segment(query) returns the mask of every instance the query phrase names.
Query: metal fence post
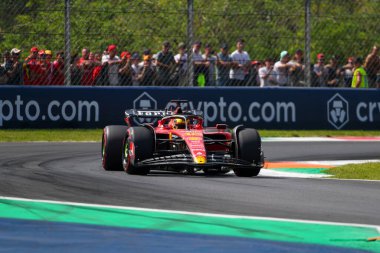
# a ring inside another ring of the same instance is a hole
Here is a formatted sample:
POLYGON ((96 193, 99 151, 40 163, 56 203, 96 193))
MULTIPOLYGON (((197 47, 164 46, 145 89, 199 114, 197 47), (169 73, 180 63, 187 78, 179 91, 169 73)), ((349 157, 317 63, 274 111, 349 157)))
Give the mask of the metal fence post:
POLYGON ((188 54, 187 61, 187 82, 188 86, 193 86, 194 67, 192 63, 193 54, 192 47, 194 41, 193 40, 193 30, 194 10, 194 4, 193 0, 188 0, 187 3, 187 54, 188 54))
POLYGON ((311 21, 311 0, 305 0, 305 80, 306 86, 310 87, 311 85, 311 21))
POLYGON ((71 72, 70 68, 71 52, 71 45, 70 24, 70 0, 65 0, 65 31, 64 38, 65 42, 64 49, 64 74, 65 72, 64 78, 64 82, 65 86, 70 86, 71 84, 71 72))

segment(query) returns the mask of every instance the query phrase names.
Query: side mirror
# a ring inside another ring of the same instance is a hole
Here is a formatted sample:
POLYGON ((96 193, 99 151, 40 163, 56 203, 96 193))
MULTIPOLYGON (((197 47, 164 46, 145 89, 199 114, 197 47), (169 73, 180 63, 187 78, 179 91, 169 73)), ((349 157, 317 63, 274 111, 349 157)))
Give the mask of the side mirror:
POLYGON ((227 129, 227 125, 225 124, 216 124, 216 128, 222 130, 223 130, 227 129))

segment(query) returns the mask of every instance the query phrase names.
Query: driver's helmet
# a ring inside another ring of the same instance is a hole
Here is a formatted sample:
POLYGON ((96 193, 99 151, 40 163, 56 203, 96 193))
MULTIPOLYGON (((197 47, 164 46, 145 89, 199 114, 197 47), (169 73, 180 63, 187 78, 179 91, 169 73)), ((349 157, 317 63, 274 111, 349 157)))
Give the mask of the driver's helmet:
POLYGON ((184 119, 180 118, 175 118, 177 119, 172 119, 171 122, 171 124, 170 124, 173 129, 185 129, 186 126, 185 121, 184 119))

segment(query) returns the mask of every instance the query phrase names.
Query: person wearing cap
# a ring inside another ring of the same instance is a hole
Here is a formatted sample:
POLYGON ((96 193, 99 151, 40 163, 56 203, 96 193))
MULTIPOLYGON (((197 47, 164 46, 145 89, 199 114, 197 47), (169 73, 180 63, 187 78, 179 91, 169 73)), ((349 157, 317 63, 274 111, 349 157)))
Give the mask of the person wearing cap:
POLYGON ((108 46, 107 50, 108 54, 103 55, 102 60, 102 62, 103 68, 107 70, 108 77, 108 81, 107 83, 112 86, 116 86, 119 85, 119 70, 120 58, 116 55, 117 51, 117 46, 113 44, 108 46))
POLYGON ((21 62, 20 64, 19 57, 21 52, 22 51, 16 48, 13 48, 10 53, 11 55, 12 67, 10 71, 8 72, 9 80, 9 84, 16 85, 22 85, 23 83, 23 67, 21 62))
POLYGON ((19 55, 21 52, 21 50, 16 48, 13 48, 10 53, 12 54, 10 55, 19 55))
POLYGON ((280 86, 288 86, 289 84, 289 70, 291 66, 289 63, 290 59, 290 56, 288 52, 286 51, 282 51, 280 54, 280 59, 274 64, 274 68, 273 68, 276 74, 276 83, 280 86))
POLYGON ((217 85, 220 86, 229 86, 230 84, 230 80, 229 73, 232 66, 232 59, 229 54, 229 48, 228 44, 224 43, 220 46, 220 51, 217 55, 217 85))
POLYGON ((32 47, 30 51, 30 55, 25 59, 25 63, 27 63, 32 60, 36 60, 38 58, 38 54, 39 50, 37 47, 32 47))
POLYGON ((314 64, 313 71, 313 75, 312 86, 317 87, 323 87, 326 85, 326 81, 328 73, 324 63, 325 57, 323 53, 319 53, 317 56, 317 62, 318 63, 314 64))
POLYGON ((143 54, 143 62, 139 64, 142 68, 139 75, 140 85, 143 86, 154 86, 157 76, 156 77, 156 72, 153 67, 152 62, 152 57, 150 53, 150 50, 146 50, 143 54))
POLYGON ((274 62, 272 58, 267 58, 264 63, 264 66, 259 69, 260 87, 275 86, 277 86, 276 75, 277 77, 276 73, 273 68, 274 68, 273 63, 274 65, 274 62))
POLYGON ((39 66, 37 61, 39 49, 36 47, 32 47, 30 51, 30 55, 26 58, 23 64, 24 74, 23 72, 24 80, 24 85, 37 85, 36 83, 38 75, 38 72, 39 66))
POLYGON ((168 41, 164 41, 162 45, 162 49, 159 53, 158 51, 156 62, 157 78, 157 85, 164 86, 179 85, 177 84, 173 84, 171 78, 173 70, 174 70, 175 62, 173 53, 170 50, 171 45, 168 41))
POLYGON ((368 80, 368 76, 366 70, 363 68, 362 63, 363 65, 363 60, 361 57, 358 57, 354 58, 354 70, 351 88, 369 88, 368 80))
POLYGON ((131 56, 130 52, 126 51, 124 51, 120 54, 121 60, 119 72, 120 84, 122 86, 132 86, 132 72, 131 65, 132 61, 131 60, 131 56))
POLYGON ((380 88, 380 76, 378 77, 379 72, 380 74, 380 58, 378 54, 379 50, 378 46, 374 45, 370 53, 366 58, 365 60, 364 67, 365 68, 368 75, 368 80, 370 89, 371 88, 380 88))
POLYGON ((45 63, 47 70, 47 81, 46 85, 50 85, 53 77, 53 63, 51 62, 52 58, 52 51, 50 50, 45 50, 45 63))
POLYGON ((288 65, 290 65, 289 72, 289 80, 290 86, 294 86, 298 87, 301 86, 305 86, 304 77, 304 70, 305 66, 304 65, 303 52, 301 49, 297 49, 294 54, 292 59, 288 62, 288 65))
POLYGON ((232 85, 237 86, 245 86, 246 84, 246 80, 248 77, 251 61, 249 54, 245 51, 244 52, 245 41, 242 39, 238 39, 236 43, 236 49, 231 55, 232 60, 234 63, 230 71, 230 78, 232 82, 232 85))
POLYGON ((45 54, 46 60, 47 62, 51 62, 52 56, 52 51, 50 50, 45 50, 45 54))
POLYGON ((38 55, 37 61, 38 65, 38 69, 37 71, 38 75, 36 81, 35 79, 36 85, 49 85, 50 83, 49 77, 51 77, 50 72, 51 74, 51 66, 50 62, 48 62, 47 63, 45 50, 39 50, 38 55))
POLYGON ((176 79, 179 81, 177 81, 180 86, 185 86, 187 85, 186 80, 187 64, 187 60, 188 56, 186 52, 186 47, 185 43, 182 42, 178 44, 178 55, 177 53, 174 57, 174 59, 176 63, 176 79))

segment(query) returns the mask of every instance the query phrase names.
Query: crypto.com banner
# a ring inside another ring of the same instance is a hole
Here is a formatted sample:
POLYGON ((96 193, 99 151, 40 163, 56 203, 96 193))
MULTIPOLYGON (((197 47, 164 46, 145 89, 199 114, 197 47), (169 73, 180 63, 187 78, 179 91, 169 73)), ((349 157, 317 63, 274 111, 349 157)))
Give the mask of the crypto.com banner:
POLYGON ((260 129, 380 129, 380 90, 370 89, 334 89, 312 88, 284 88, 230 87, 222 88, 216 87, 196 88, 188 87, 184 88, 178 87, 173 88, 167 87, 29 87, 1 86, 0 91, 0 128, 101 128, 110 124, 124 124, 123 118, 125 109, 146 109, 150 110, 167 108, 171 99, 182 99, 189 100, 188 109, 195 109, 203 111, 206 126, 212 126, 218 123, 226 123, 231 127, 241 124, 260 129))

